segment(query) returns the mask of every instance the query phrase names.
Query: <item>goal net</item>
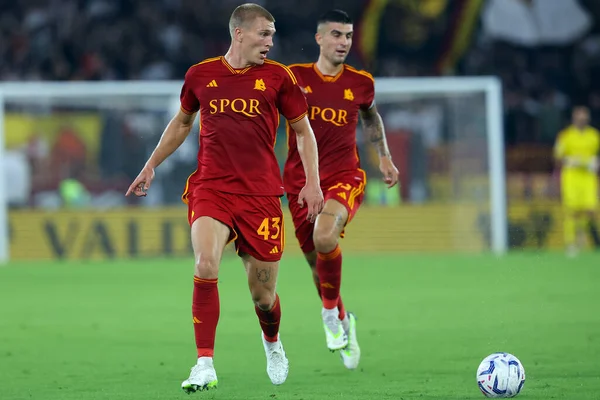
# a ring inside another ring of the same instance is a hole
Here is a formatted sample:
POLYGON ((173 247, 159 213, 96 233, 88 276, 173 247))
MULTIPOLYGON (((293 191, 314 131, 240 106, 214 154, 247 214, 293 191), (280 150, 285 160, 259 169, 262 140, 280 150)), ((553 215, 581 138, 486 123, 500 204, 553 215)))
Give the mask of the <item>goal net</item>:
MULTIPOLYGON (((133 82, 45 83, 0 83, 0 231, 0 261, 11 259, 74 259, 169 256, 191 255, 185 207, 180 198, 187 176, 195 170, 198 145, 198 121, 185 144, 159 168, 149 196, 142 198, 124 198, 124 192, 155 146, 166 124, 179 107, 180 82, 133 82)), ((363 206, 350 225, 342 245, 352 252, 420 252, 493 251, 501 254, 507 248, 501 99, 500 86, 494 78, 377 78, 376 82, 377 104, 384 121, 392 155, 400 171, 401 186, 388 190, 381 180, 376 153, 358 129, 357 139, 359 154, 368 179, 363 206)), ((282 166, 286 156, 285 124, 280 124, 276 151, 282 166)), ((291 222, 288 217, 286 253, 298 253, 291 222)))

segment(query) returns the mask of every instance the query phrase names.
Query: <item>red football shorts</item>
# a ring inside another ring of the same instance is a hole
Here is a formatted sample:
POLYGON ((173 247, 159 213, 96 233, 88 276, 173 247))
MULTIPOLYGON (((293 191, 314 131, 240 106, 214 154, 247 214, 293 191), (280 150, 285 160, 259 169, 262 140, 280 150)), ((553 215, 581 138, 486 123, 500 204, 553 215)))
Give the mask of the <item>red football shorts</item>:
POLYGON ((284 247, 284 237, 283 216, 280 198, 273 196, 256 196, 232 194, 209 189, 191 188, 186 196, 188 207, 188 221, 191 226, 196 219, 202 216, 210 217, 219 221, 228 226, 231 230, 229 242, 234 241, 237 254, 245 253, 261 261, 273 262, 280 261, 284 247))
MULTIPOLYGON (((333 185, 322 186, 325 203, 330 199, 335 200, 344 205, 348 212, 348 219, 347 224, 352 220, 364 198, 364 191, 366 180, 364 171, 359 169, 355 172, 346 173, 338 178, 333 185)), ((310 223, 307 219, 308 208, 306 206, 302 207, 298 204, 298 194, 287 194, 289 206, 295 228, 295 233, 301 248, 304 253, 309 253, 315 250, 315 246, 313 240, 314 223, 310 223)), ((344 232, 342 232, 340 237, 344 238, 344 232)))

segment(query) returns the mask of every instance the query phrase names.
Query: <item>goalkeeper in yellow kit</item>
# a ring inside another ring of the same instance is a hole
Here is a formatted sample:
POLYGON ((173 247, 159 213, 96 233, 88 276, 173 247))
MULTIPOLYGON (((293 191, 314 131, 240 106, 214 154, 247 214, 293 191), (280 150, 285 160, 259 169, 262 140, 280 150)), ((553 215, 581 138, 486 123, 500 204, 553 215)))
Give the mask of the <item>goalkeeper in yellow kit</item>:
POLYGON ((598 202, 598 180, 597 173, 599 165, 598 154, 600 147, 600 132, 589 125, 590 117, 588 107, 574 107, 572 115, 572 124, 559 133, 554 149, 554 156, 561 165, 561 195, 565 213, 564 228, 564 234, 565 244, 569 255, 575 255, 580 248, 586 226, 594 235, 594 241, 596 241, 597 231, 595 225, 595 215, 598 202))

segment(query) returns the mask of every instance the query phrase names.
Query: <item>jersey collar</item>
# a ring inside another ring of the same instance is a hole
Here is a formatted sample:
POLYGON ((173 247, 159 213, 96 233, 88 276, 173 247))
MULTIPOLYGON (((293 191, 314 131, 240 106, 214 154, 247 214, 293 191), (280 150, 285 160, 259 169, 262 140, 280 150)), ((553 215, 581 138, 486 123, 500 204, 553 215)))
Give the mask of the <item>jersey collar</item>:
POLYGON ((237 69, 232 67, 227 61, 224 56, 221 56, 220 58, 223 65, 229 69, 232 73, 233 74, 243 74, 253 67, 254 66, 245 67, 247 68, 237 69))
POLYGON ((345 65, 343 65, 343 67, 335 76, 325 75, 319 70, 316 63, 313 63, 313 68, 316 74, 325 82, 334 82, 338 80, 341 76, 343 73, 345 69, 345 65))

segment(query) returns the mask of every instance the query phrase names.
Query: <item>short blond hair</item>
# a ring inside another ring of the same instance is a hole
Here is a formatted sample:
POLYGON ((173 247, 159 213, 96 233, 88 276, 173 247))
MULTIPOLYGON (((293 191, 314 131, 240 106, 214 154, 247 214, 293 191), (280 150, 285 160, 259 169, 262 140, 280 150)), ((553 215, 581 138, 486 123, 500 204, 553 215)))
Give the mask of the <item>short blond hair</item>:
POLYGON ((257 18, 261 17, 266 19, 270 22, 275 22, 273 15, 267 10, 263 7, 257 4, 253 3, 245 3, 235 8, 231 15, 229 22, 229 27, 230 35, 233 37, 235 29, 242 26, 247 24, 257 18))

